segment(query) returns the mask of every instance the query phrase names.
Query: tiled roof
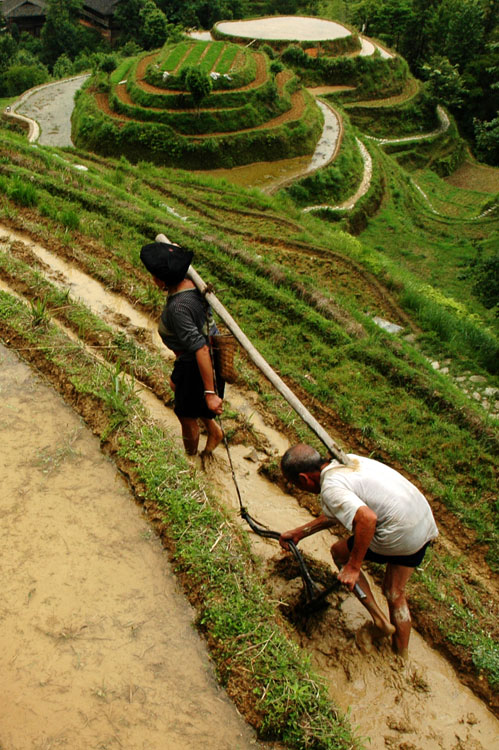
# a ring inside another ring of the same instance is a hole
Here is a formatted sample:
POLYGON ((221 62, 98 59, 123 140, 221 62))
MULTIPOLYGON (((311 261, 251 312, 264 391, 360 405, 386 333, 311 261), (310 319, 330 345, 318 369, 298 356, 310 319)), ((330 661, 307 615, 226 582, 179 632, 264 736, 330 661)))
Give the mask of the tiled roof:
MULTIPOLYGON (((5 18, 12 18, 24 16, 44 15, 47 3, 46 0, 4 0, 0 0, 0 7, 5 18)), ((93 11, 103 16, 112 16, 119 0, 85 0, 83 9, 93 11)))
POLYGON ((84 9, 92 10, 104 16, 108 16, 113 15, 116 6, 119 0, 84 0, 84 9))
POLYGON ((44 0, 4 0, 1 9, 5 19, 10 18, 32 16, 40 16, 45 15, 46 1, 44 0))

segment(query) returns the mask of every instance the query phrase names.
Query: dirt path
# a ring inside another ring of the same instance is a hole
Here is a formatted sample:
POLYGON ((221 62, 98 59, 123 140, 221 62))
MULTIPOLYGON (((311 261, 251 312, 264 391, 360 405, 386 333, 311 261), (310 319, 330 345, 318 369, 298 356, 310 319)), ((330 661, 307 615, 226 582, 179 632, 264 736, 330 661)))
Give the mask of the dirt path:
POLYGON ((2 443, 1 551, 2 611, 0 622, 0 746, 2 750, 120 748, 158 750, 203 747, 215 750, 254 747, 260 744, 223 692, 217 687, 205 649, 194 631, 192 611, 178 590, 164 550, 132 499, 130 491, 114 467, 100 452, 99 444, 78 417, 11 352, 0 346, 0 431, 2 443))
MULTIPOLYGON (((164 556, 154 557, 141 533, 117 527, 105 532, 107 491, 87 490, 79 503, 80 486, 96 472, 97 457, 72 437, 70 411, 55 443, 42 439, 41 449, 35 447, 16 471, 4 502, 9 514, 3 527, 16 544, 2 544, 9 569, 5 584, 10 596, 2 627, 8 634, 5 669, 20 669, 25 677, 17 696, 27 715, 38 710, 46 693, 57 709, 49 714, 61 721, 49 737, 63 737, 69 722, 57 701, 71 698, 70 705, 83 706, 82 731, 120 731, 120 743, 133 730, 144 744, 122 743, 127 748, 155 746, 147 733, 171 720, 153 702, 173 701, 166 685, 172 660, 191 666, 190 652, 169 655, 174 637, 162 618, 167 608, 169 619, 178 606, 140 600, 140 616, 136 615, 136 600, 149 588, 162 592, 167 584, 155 583, 156 568, 165 569, 164 556), (84 578, 88 567, 103 565, 100 553, 89 553, 96 536, 105 542, 103 582, 112 581, 99 603, 84 598, 90 589, 84 578), (144 726, 124 711, 141 710, 133 701, 135 687, 144 689, 148 668, 155 678, 150 696, 154 720, 144 726), (44 562, 54 574, 42 584, 39 580, 43 566, 29 550, 18 557, 18 543, 34 544, 44 513, 52 526, 39 540, 40 552, 50 547, 51 557, 44 562), (131 570, 122 574, 132 590, 117 588, 121 579, 114 566, 131 560, 131 570), (41 495, 23 527, 26 504, 39 487, 41 495), (42 655, 37 662, 28 650, 35 637, 40 638, 42 655), (157 645, 153 619, 156 613, 166 634, 157 645), (81 662, 83 673, 92 676, 86 688, 79 687, 81 662), (99 529, 87 532, 93 514, 101 519, 99 529), (60 517, 67 520, 56 536, 53 525, 60 517), (72 538, 76 529, 85 534, 85 545, 72 538), (59 597, 70 596, 72 604, 56 606, 59 597), (20 615, 33 618, 16 631, 20 615), (74 519, 81 503, 85 517, 79 522, 74 519), (83 550, 84 566, 79 565, 78 550, 83 550), (62 556, 59 564, 52 559, 56 552, 62 556), (132 685, 132 702, 126 702, 132 685), (39 669, 40 681, 32 679, 39 669), (123 667, 129 654, 131 665, 123 667), (38 468, 33 455, 42 461, 38 468)), ((402 668, 385 645, 373 643, 362 606, 352 596, 340 591, 330 597, 331 605, 321 616, 295 624, 296 639, 304 645, 329 684, 332 698, 350 713, 360 735, 371 738, 370 750, 492 750, 499 733, 499 724, 481 701, 460 683, 452 668, 415 632, 411 641, 409 663, 402 668)), ((286 438, 258 415, 256 395, 231 386, 226 396, 231 408, 237 410, 259 435, 258 450, 240 443, 230 449, 244 504, 259 521, 275 529, 290 528, 311 519, 308 511, 258 471, 266 456, 281 454, 288 444, 286 438)), ((23 238, 46 265, 45 275, 70 290, 111 324, 116 322, 117 295, 112 295, 93 280, 85 285, 85 274, 72 275, 71 268, 54 260, 49 247, 42 248, 23 238)), ((283 557, 276 543, 251 535, 254 551, 264 559, 273 598, 287 612, 301 587, 300 579, 285 580, 282 563, 283 557)), ((239 505, 225 454, 218 448, 215 471, 209 477, 236 518, 239 505)), ((11 409, 4 395, 2 421, 5 438, 32 445, 17 434, 22 399, 28 399, 26 386, 11 409)), ((329 531, 304 540, 301 546, 314 560, 330 567, 329 546, 335 537, 329 531)), ((27 401, 33 435, 43 431, 53 411, 51 397, 36 393, 36 409, 27 401)), ((176 418, 154 394, 144 389, 143 399, 152 416, 178 435, 176 418)), ((122 306, 118 323, 131 334, 136 328, 150 329, 151 319, 122 306)), ((112 472, 113 517, 126 518, 130 512, 116 504, 124 491, 112 472)), ((180 747, 197 747, 201 743, 187 719, 181 719, 179 733, 192 732, 180 747)), ((213 732, 213 747, 238 747, 235 733, 219 742, 213 732)), ((27 747, 12 736, 10 750, 27 747)), ((6 467, 17 458, 3 455, 6 467)), ((12 235, 7 229, 0 228, 3 239, 12 235)), ((81 747, 105 747, 94 742, 81 747)), ((180 702, 192 706, 191 696, 180 702)), ((209 721, 210 708, 202 708, 209 721)), ((195 696, 196 713, 201 699, 195 696)), ((104 487, 99 477, 95 486, 104 487)), ((81 720, 76 710, 74 721, 81 720)))

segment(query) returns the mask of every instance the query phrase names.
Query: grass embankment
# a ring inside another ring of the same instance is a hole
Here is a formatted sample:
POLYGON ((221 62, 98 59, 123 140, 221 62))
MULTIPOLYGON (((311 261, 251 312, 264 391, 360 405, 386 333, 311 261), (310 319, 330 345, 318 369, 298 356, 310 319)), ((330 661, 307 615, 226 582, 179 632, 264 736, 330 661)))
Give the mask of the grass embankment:
MULTIPOLYGON (((442 528, 462 552, 497 567, 497 534, 495 523, 496 438, 483 410, 458 389, 451 379, 435 373, 421 352, 410 342, 396 340, 373 325, 372 314, 397 315, 397 301, 409 280, 420 285, 421 299, 430 299, 415 270, 401 279, 396 264, 380 253, 315 219, 304 219, 290 204, 253 192, 239 190, 180 172, 169 172, 144 164, 137 167, 68 153, 67 158, 84 161, 90 170, 83 174, 51 155, 50 150, 31 149, 20 138, 3 135, 0 158, 3 220, 26 230, 135 303, 157 315, 161 299, 140 267, 139 248, 160 230, 194 249, 197 269, 214 283, 223 301, 268 360, 311 405, 327 428, 341 431, 347 443, 404 469, 431 496, 442 528), (63 219, 69 215, 77 217, 77 225, 70 229, 63 219)), ((467 602, 468 617, 462 617, 463 593, 459 576, 442 575, 442 570, 459 569, 452 554, 448 559, 434 557, 417 589, 422 630, 437 638, 423 614, 439 604, 438 631, 443 650, 467 658, 470 632, 481 656, 470 667, 478 680, 482 669, 491 687, 497 684, 498 667, 494 659, 494 622, 484 615, 495 607, 484 588, 475 587, 467 602)), ((267 410, 275 410, 284 421, 292 422, 288 409, 246 368, 244 373, 252 387, 260 389, 267 410)), ((456 364, 484 372, 474 348, 461 353, 455 346, 456 364)), ((459 316, 449 307, 448 318, 459 323, 459 316)), ((433 352, 445 353, 434 336, 433 352)), ((474 687, 483 694, 487 684, 484 679, 474 687)), ((424 347, 427 340, 414 329, 424 347)), ((441 299, 433 303, 444 312, 441 299)))
MULTIPOLYGON (((102 439, 122 470, 127 474, 170 550, 174 564, 197 611, 197 624, 208 640, 220 679, 238 707, 263 737, 281 740, 291 747, 338 750, 358 747, 345 719, 330 703, 325 685, 312 671, 307 658, 286 634, 286 626, 278 619, 261 583, 258 565, 252 557, 247 541, 208 489, 192 472, 170 436, 149 420, 136 395, 133 382, 125 379, 119 369, 100 362, 51 322, 51 306, 60 300, 47 282, 41 283, 46 294, 43 307, 25 304, 4 292, 0 292, 0 336, 45 374, 102 439)), ((92 329, 96 319, 79 304, 65 298, 66 316, 76 315, 81 325, 92 329)), ((128 355, 127 346, 120 346, 124 360, 128 355)), ((101 349, 98 354, 106 356, 111 349, 101 349)), ((23 269, 27 278, 31 275, 29 269, 23 269)))
POLYGON ((245 164, 256 160, 267 161, 312 153, 320 134, 322 118, 314 100, 304 91, 296 92, 297 82, 291 74, 283 86, 278 86, 268 59, 264 54, 236 48, 233 63, 242 57, 243 65, 227 78, 216 69, 219 63, 223 68, 226 64, 220 43, 192 42, 180 44, 179 54, 171 61, 174 50, 163 50, 155 56, 148 53, 130 61, 124 61, 111 76, 100 73, 90 79, 78 93, 73 117, 72 138, 77 145, 108 155, 125 155, 134 162, 146 157, 159 164, 205 169, 245 164), (206 67, 211 59, 212 73, 219 75, 214 82, 207 80, 214 89, 199 100, 189 93, 189 87, 182 73, 190 66, 206 67), (180 70, 168 79, 171 83, 163 82, 162 62, 166 55, 166 62, 180 66, 180 70), (156 68, 150 61, 146 71, 153 70, 147 77, 157 85, 146 84, 142 77, 142 67, 152 59, 157 60, 156 68))
POLYGON ((340 148, 337 156, 332 163, 310 176, 295 181, 286 191, 299 206, 305 206, 320 203, 330 203, 334 205, 351 196, 362 179, 363 173, 363 161, 348 116, 343 111, 341 115, 343 123, 343 135, 340 148))

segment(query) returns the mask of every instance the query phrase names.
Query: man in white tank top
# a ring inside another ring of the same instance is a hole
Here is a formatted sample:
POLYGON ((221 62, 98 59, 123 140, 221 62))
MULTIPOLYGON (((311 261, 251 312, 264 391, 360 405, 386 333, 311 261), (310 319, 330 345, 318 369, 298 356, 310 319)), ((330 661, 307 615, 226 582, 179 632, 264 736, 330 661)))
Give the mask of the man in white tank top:
POLYGON ((347 539, 341 539, 331 546, 332 557, 339 569, 338 579, 353 591, 361 590, 365 596, 359 599, 370 614, 378 631, 385 636, 391 636, 394 651, 406 658, 411 627, 411 619, 405 592, 405 586, 414 569, 422 562, 428 544, 439 535, 431 509, 424 495, 408 480, 396 471, 381 463, 367 458, 350 454, 348 467, 336 461, 324 460, 314 448, 303 443, 288 450, 282 458, 281 465, 285 477, 300 488, 321 495, 322 514, 311 522, 282 534, 280 542, 285 550, 289 539, 296 544, 303 538, 334 525, 339 521, 352 535, 347 539), (382 590, 387 599, 389 611, 389 621, 378 606, 360 566, 364 560, 387 564, 382 590))

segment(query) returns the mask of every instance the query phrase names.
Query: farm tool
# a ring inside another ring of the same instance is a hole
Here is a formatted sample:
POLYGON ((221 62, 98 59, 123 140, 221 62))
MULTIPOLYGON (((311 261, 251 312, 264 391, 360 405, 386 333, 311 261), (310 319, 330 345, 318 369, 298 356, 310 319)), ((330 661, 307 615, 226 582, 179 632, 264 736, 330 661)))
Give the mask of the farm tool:
MULTIPOLYGON (((292 540, 288 540, 288 545, 299 566, 300 574, 303 580, 306 603, 301 608, 303 614, 310 614, 328 606, 327 597, 330 593, 338 589, 339 583, 336 579, 333 583, 321 590, 313 580, 303 557, 297 546, 292 540)), ((240 515, 248 524, 253 531, 260 536, 280 540, 281 532, 268 529, 255 521, 242 504, 238 490, 238 495, 240 503, 240 515)), ((360 599, 366 598, 366 595, 357 583, 353 589, 360 599)))

